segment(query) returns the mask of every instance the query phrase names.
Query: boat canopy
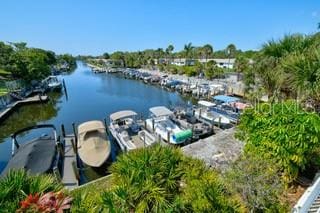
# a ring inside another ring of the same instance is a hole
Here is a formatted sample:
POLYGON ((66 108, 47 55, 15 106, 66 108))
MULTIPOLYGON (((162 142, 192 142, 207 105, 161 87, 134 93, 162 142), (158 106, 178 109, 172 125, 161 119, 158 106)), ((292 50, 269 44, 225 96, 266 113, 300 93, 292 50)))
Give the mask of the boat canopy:
POLYGON ((218 96, 214 96, 213 99, 221 102, 228 103, 232 102, 236 102, 240 100, 239 98, 229 96, 221 95, 216 95, 218 96))
POLYGON ((149 109, 150 112, 157 117, 166 116, 172 115, 174 113, 167 108, 163 106, 156 106, 158 107, 153 107, 149 109))
POLYGON ((78 126, 78 134, 81 134, 92 131, 95 131, 99 129, 105 129, 105 127, 102 121, 95 120, 97 121, 90 121, 83 123, 78 126))
POLYGON ((110 115, 110 120, 114 121, 117 120, 128 117, 136 116, 137 114, 136 112, 129 110, 124 110, 122 111, 116 112, 110 115))
POLYGON ((198 101, 198 104, 206 107, 212 107, 216 105, 217 104, 211 103, 213 102, 203 101, 198 101))

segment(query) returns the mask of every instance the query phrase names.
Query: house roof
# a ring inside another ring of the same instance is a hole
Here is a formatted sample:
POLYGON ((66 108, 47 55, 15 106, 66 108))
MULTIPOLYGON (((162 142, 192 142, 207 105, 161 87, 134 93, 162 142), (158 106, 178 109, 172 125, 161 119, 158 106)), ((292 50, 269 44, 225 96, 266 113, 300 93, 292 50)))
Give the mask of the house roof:
POLYGON ((167 108, 163 106, 156 106, 158 107, 153 107, 149 109, 150 112, 157 117, 164 116, 172 115, 174 113, 167 108))

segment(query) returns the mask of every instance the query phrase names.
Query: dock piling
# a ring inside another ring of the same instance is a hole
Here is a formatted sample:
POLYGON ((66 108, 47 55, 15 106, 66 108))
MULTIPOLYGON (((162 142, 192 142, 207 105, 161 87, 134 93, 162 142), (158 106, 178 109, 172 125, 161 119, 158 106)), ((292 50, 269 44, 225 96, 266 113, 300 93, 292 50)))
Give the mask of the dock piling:
POLYGON ((66 137, 64 124, 62 124, 61 127, 62 136, 65 138, 66 137))

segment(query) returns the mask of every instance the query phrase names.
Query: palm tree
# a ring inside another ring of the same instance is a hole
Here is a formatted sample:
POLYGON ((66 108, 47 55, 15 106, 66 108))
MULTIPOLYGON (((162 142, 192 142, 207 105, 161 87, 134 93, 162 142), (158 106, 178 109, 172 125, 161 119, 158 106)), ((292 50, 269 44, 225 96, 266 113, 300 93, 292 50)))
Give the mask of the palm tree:
POLYGON ((166 51, 167 57, 171 57, 171 61, 172 61, 172 57, 173 59, 172 54, 172 53, 174 49, 174 46, 170 44, 166 49, 166 51))
POLYGON ((184 45, 185 56, 186 58, 190 58, 191 54, 192 50, 193 52, 194 47, 190 41, 189 43, 184 45))
POLYGON ((283 62, 283 66, 284 70, 287 75, 288 84, 290 85, 290 89, 296 92, 298 98, 302 100, 309 101, 317 109, 320 105, 320 69, 319 71, 320 63, 320 52, 317 48, 313 48, 309 51, 304 53, 297 53, 286 58, 283 62))
POLYGON ((204 55, 205 55, 205 59, 207 63, 208 56, 210 56, 213 52, 213 47, 209 44, 207 44, 202 47, 204 55))
POLYGON ((234 68, 237 73, 237 81, 239 81, 240 75, 240 73, 244 73, 249 67, 249 60, 243 56, 239 56, 238 58, 237 56, 235 63, 234 68))
POLYGON ((229 44, 226 49, 227 56, 228 56, 229 63, 230 65, 230 61, 231 57, 235 57, 236 53, 236 49, 237 50, 235 45, 233 44, 229 44))

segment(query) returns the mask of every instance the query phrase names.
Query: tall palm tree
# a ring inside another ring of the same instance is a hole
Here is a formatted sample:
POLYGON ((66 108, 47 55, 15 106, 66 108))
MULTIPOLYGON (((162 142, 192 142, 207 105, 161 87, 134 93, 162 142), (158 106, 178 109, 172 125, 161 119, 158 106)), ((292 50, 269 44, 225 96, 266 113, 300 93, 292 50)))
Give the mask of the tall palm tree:
POLYGON ((240 73, 244 73, 249 67, 249 60, 243 56, 239 56, 238 58, 237 56, 235 63, 234 68, 237 73, 237 81, 239 81, 240 75, 240 73))
POLYGON ((318 108, 320 107, 320 69, 319 71, 320 63, 320 52, 317 48, 313 48, 309 51, 304 53, 297 53, 288 57, 282 62, 284 70, 287 74, 287 79, 290 85, 290 89, 296 92, 298 99, 308 101, 315 107, 318 108))
POLYGON ((189 42, 189 43, 184 45, 185 56, 186 58, 190 58, 191 56, 191 54, 194 48, 194 45, 193 47, 191 42, 189 42))
POLYGON ((173 57, 172 56, 173 49, 174 51, 174 46, 170 44, 166 49, 166 51, 167 57, 171 58, 171 62, 173 57))
POLYGON ((209 44, 207 44, 202 47, 204 55, 205 55, 205 57, 206 63, 208 58, 213 52, 213 47, 209 44))
POLYGON ((228 58, 229 64, 230 66, 230 61, 231 57, 235 57, 236 53, 236 49, 237 50, 235 45, 233 44, 229 44, 226 49, 226 51, 228 58))

